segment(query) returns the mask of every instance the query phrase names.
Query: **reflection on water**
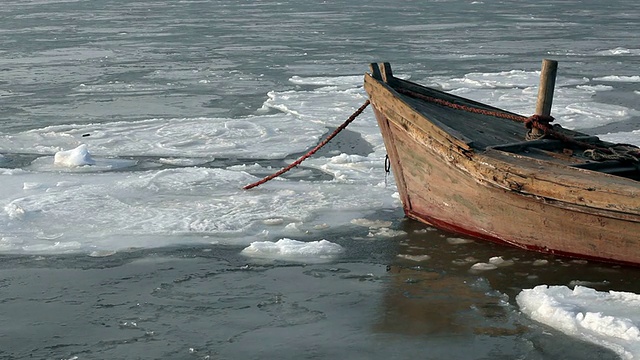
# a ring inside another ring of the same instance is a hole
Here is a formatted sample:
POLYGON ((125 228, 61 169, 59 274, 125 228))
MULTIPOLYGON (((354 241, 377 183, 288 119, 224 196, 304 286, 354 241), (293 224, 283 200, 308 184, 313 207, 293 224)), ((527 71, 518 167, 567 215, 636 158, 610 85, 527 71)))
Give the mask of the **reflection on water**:
POLYGON ((412 336, 423 339, 428 345, 436 338, 447 339, 455 344, 461 341, 477 342, 483 338, 493 339, 483 346, 499 347, 499 342, 507 340, 509 346, 518 346, 516 353, 526 353, 525 358, 584 358, 589 359, 618 358, 612 352, 571 338, 553 329, 534 322, 519 312, 515 297, 522 289, 532 288, 539 284, 575 286, 584 285, 603 291, 610 290, 639 292, 640 288, 638 281, 640 270, 613 265, 591 263, 584 261, 539 254, 496 244, 462 238, 426 227, 414 221, 406 220, 400 226, 409 236, 398 245, 398 256, 388 267, 388 279, 382 297, 382 308, 379 319, 374 326, 374 332, 412 336), (480 262, 494 265, 485 267, 491 270, 475 270, 473 265, 480 262))
POLYGON ((514 335, 524 331, 522 325, 515 323, 511 315, 513 308, 509 303, 509 296, 492 288, 487 278, 471 271, 471 266, 480 259, 496 256, 489 251, 492 244, 478 244, 471 240, 458 238, 424 226, 411 220, 402 222, 402 229, 408 233, 408 238, 400 243, 396 260, 388 267, 389 281, 383 298, 385 310, 380 322, 376 327, 376 331, 399 333, 411 335, 425 336, 429 335, 454 336, 479 334, 490 335, 514 335), (423 259, 425 254, 429 257, 424 261, 415 261, 411 259, 423 259), (485 245, 489 245, 488 249, 481 249, 485 245))
POLYGON ((600 263, 527 251, 505 245, 488 242, 471 238, 463 238, 457 235, 436 230, 411 220, 404 220, 399 227, 409 235, 399 244, 398 255, 413 255, 412 259, 419 255, 430 255, 428 260, 416 262, 404 257, 398 257, 395 263, 402 266, 409 267, 418 265, 449 276, 458 276, 467 279, 484 278, 490 284, 490 288, 508 295, 512 299, 522 288, 530 288, 540 284, 573 286, 578 285, 588 286, 600 291, 614 290, 640 293, 640 268, 628 267, 612 264, 600 263), (490 270, 476 270, 473 265, 478 263, 491 264, 490 270))
POLYGON ((391 282, 384 296, 385 312, 376 330, 381 331, 415 335, 446 334, 513 334, 523 330, 509 322, 508 315, 510 310, 504 296, 497 292, 492 292, 487 283, 481 278, 474 279, 469 277, 449 275, 444 272, 419 266, 407 267, 400 265, 390 266, 391 282))

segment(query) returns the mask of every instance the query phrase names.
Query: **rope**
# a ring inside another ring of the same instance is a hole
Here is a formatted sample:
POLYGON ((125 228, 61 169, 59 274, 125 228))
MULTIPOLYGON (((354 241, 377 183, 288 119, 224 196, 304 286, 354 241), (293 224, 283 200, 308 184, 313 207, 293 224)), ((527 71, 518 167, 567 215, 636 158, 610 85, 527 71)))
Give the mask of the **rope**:
POLYGON ((366 100, 363 105, 359 108, 342 124, 331 134, 324 140, 311 150, 294 162, 288 166, 283 168, 275 173, 264 178, 256 182, 247 185, 242 188, 248 190, 265 183, 281 175, 295 167, 312 155, 324 146, 353 121, 361 114, 370 103, 370 101, 366 100))
POLYGON ((584 151, 584 155, 589 158, 596 161, 616 160, 624 162, 633 163, 640 163, 640 150, 633 145, 625 144, 617 144, 607 149, 611 150, 611 154, 606 154, 597 149, 588 149, 584 151))
POLYGON ((614 151, 606 147, 597 146, 586 142, 576 140, 573 138, 555 130, 550 124, 554 119, 553 117, 541 115, 533 115, 529 117, 497 111, 483 109, 465 105, 458 104, 445 100, 428 96, 423 94, 417 93, 407 89, 395 89, 399 93, 404 94, 414 98, 419 99, 451 108, 479 114, 501 118, 524 123, 528 130, 527 138, 532 139, 541 138, 549 136, 553 137, 561 141, 575 145, 581 148, 595 150, 610 155, 614 154, 614 151), (543 132, 540 136, 530 135, 533 128, 537 128, 543 132))

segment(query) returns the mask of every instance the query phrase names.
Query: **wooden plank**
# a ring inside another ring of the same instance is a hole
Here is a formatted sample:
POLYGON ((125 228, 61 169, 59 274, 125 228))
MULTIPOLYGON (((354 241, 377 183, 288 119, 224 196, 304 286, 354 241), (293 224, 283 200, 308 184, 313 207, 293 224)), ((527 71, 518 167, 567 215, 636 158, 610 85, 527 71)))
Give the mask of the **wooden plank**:
POLYGON ((613 210, 625 213, 640 215, 640 189, 636 181, 622 177, 571 167, 559 165, 552 162, 530 158, 493 149, 481 155, 483 163, 470 171, 483 179, 505 188, 511 188, 518 187, 518 191, 528 194, 584 206, 606 210, 613 210))
POLYGON ((388 83, 393 82, 394 76, 393 78, 393 74, 390 63, 386 62, 384 63, 380 63, 379 66, 382 76, 382 80, 386 83, 388 83))
POLYGON ((411 199, 408 195, 407 188, 404 178, 405 171, 404 170, 404 163, 401 162, 397 152, 397 147, 395 143, 396 139, 392 134, 391 125, 385 115, 381 113, 374 107, 374 113, 381 131, 391 164, 391 167, 401 200, 403 204, 405 211, 408 211, 411 207, 411 199))
POLYGON ((393 90, 386 85, 374 79, 370 75, 365 75, 365 88, 373 105, 384 113, 391 119, 398 119, 400 126, 411 126, 421 129, 422 134, 429 132, 437 134, 438 141, 447 144, 451 144, 470 152, 472 149, 470 145, 471 139, 466 138, 461 134, 445 125, 440 123, 436 125, 425 120, 423 116, 405 102, 398 98, 393 90), (389 117, 388 112, 397 114, 401 116, 389 117))

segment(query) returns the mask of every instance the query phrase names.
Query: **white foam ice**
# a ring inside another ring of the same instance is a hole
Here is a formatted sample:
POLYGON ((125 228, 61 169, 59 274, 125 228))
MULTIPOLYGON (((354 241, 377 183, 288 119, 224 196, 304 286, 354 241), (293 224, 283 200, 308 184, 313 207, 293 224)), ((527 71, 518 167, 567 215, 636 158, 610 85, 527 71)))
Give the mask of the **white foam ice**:
POLYGON ((89 152, 86 144, 82 144, 74 149, 64 151, 60 151, 54 154, 54 164, 61 166, 71 167, 75 167, 89 165, 95 165, 95 160, 91 156, 89 152))
POLYGON ((545 259, 537 259, 533 261, 532 265, 535 266, 541 266, 548 265, 549 263, 549 261, 545 259))
POLYGON ((36 159, 29 165, 25 167, 26 170, 46 172, 74 172, 78 173, 85 172, 100 172, 118 170, 134 166, 138 163, 135 160, 112 158, 91 157, 92 163, 90 164, 76 165, 70 165, 74 163, 70 158, 66 163, 60 163, 55 161, 55 157, 49 156, 43 156, 36 159))
POLYGON ((520 70, 512 70, 493 73, 469 73, 460 78, 453 78, 435 77, 430 80, 446 90, 444 91, 451 91, 465 89, 502 89, 527 88, 536 87, 539 82, 539 73, 520 70))
POLYGON ((344 248, 338 244, 325 240, 305 242, 287 238, 283 238, 275 242, 266 241, 258 242, 253 242, 247 247, 242 250, 241 254, 251 257, 267 259, 295 261, 298 262, 311 262, 315 263, 333 260, 344 252, 344 248))
POLYGON ((573 290, 565 286, 557 286, 539 285, 532 289, 524 289, 517 295, 516 300, 522 312, 536 321, 543 323, 571 336, 611 349, 624 359, 634 359, 640 357, 640 300, 640 295, 627 292, 610 291, 602 292, 583 286, 576 286, 573 290))
POLYGON ((343 89, 353 88, 357 88, 361 86, 362 80, 363 78, 360 74, 355 76, 324 77, 308 77, 294 76, 289 79, 289 81, 295 84, 306 85, 311 85, 332 86, 343 89))
POLYGON ((640 55, 640 49, 627 48, 623 47, 618 47, 611 49, 603 50, 596 52, 596 55, 605 56, 616 56, 625 55, 636 56, 640 55))
POLYGON ((640 129, 638 130, 634 130, 630 132, 620 132, 604 134, 598 136, 603 140, 608 141, 614 143, 623 143, 635 145, 640 147, 640 129))
POLYGON ((498 266, 494 264, 489 263, 479 262, 480 263, 476 263, 471 266, 470 270, 475 271, 480 271, 493 270, 498 268, 498 266))
POLYGON ((431 256, 425 254, 421 255, 403 254, 398 254, 397 257, 416 262, 428 261, 427 260, 431 259, 431 256))
POLYGON ((631 118, 631 117, 640 115, 640 112, 620 105, 603 104, 588 102, 578 102, 566 105, 563 112, 565 115, 563 119, 565 127, 577 128, 595 127, 617 122, 631 118))
MULTIPOLYGON (((554 93, 552 112, 556 123, 571 129, 586 129, 626 120, 634 116, 640 116, 640 111, 619 105, 606 104, 593 101, 594 95, 599 92, 612 90, 613 86, 593 83, 595 81, 616 82, 633 82, 638 81, 637 76, 626 77, 620 76, 609 76, 595 78, 591 80, 587 78, 570 78, 558 76, 554 93)), ((425 81, 452 93, 495 106, 526 116, 533 114, 535 110, 540 73, 539 71, 512 70, 504 72, 488 73, 470 73, 460 78, 431 77, 425 81)))
MULTIPOLYGON (((288 179, 279 178, 251 191, 242 191, 241 187, 258 179, 247 172, 270 173, 276 170, 256 163, 261 159, 279 159, 310 149, 330 129, 342 123, 365 99, 360 76, 347 77, 292 77, 291 83, 309 86, 306 90, 270 92, 263 108, 279 111, 236 118, 158 118, 139 121, 60 125, 9 134, 0 134, 0 153, 43 154, 23 169, 0 169, 0 252, 49 253, 77 251, 104 255, 132 247, 160 247, 174 244, 207 243, 247 244, 253 241, 314 233, 330 226, 350 225, 352 219, 361 219, 378 210, 400 206, 393 178, 384 178, 385 148, 373 113, 368 108, 348 129, 358 134, 370 145, 371 154, 332 153, 307 159, 303 167, 316 169, 334 177, 327 181, 306 181, 310 170, 301 168, 288 179), (59 166, 54 164, 54 154, 82 146, 96 164, 89 166, 59 166), (121 157, 157 157, 157 166, 171 165, 179 168, 163 169, 137 166, 135 172, 115 171, 138 165, 137 161, 121 157), (216 158, 251 159, 244 164, 214 169, 201 167, 216 158)), ((538 76, 535 72, 512 71, 492 74, 471 74, 450 89, 485 102, 520 106, 536 96, 533 88, 538 76)), ((590 102, 591 93, 607 90, 582 79, 559 80, 560 90, 569 100, 559 106, 581 114, 602 112, 601 118, 617 113, 617 121, 631 114, 621 109, 606 107, 590 102)), ((401 236, 405 234, 383 226, 372 230, 369 236, 375 238, 401 236)), ((624 136, 638 136, 634 132, 608 135, 629 142, 624 136)), ((6 154, 0 164, 7 163, 6 154)))
POLYGON ((370 228, 371 229, 389 228, 392 224, 391 221, 376 220, 362 219, 354 219, 350 221, 353 224, 370 228))
POLYGON ((640 82, 640 76, 636 75, 632 76, 626 76, 608 75, 610 76, 597 77, 593 79, 595 80, 609 82, 623 82, 636 83, 640 82))
POLYGON ((74 149, 56 152, 54 156, 44 156, 37 158, 28 166, 24 169, 35 171, 50 172, 101 172, 121 169, 133 166, 137 164, 135 160, 111 158, 94 158, 90 153, 87 144, 82 144, 74 149))
POLYGON ((221 118, 201 118, 153 119, 131 122, 110 122, 112 123, 59 125, 30 130, 14 134, 0 134, 0 151, 9 152, 44 154, 53 154, 59 151, 76 147, 84 143, 88 145, 94 156, 153 156, 185 158, 253 158, 266 159, 281 158, 293 153, 301 152, 317 141, 326 131, 326 127, 321 123, 313 123, 289 114, 253 116, 237 119, 221 118))
MULTIPOLYGON (((270 91, 263 107, 280 110, 278 114, 261 114, 238 118, 159 118, 136 121, 59 125, 9 134, 0 134, 0 151, 51 155, 57 152, 87 144, 94 156, 159 156, 165 158, 207 158, 279 159, 306 150, 326 133, 328 128, 340 125, 364 102, 365 96, 361 85, 362 77, 347 76, 341 77, 309 78, 293 77, 291 81, 312 84, 336 85, 305 91, 270 91)), ((368 111, 349 127, 363 134, 363 138, 376 146, 382 146, 382 141, 372 114, 368 111)))
POLYGON ((397 230, 384 227, 380 227, 382 228, 370 228, 370 230, 368 234, 367 235, 368 238, 390 238, 403 236, 407 234, 405 231, 401 230, 397 230))
POLYGON ((163 164, 179 166, 198 166, 203 165, 216 159, 214 158, 178 158, 172 157, 174 158, 159 158, 156 162, 163 164))
MULTIPOLYGON (((293 114, 310 123, 319 123, 331 127, 339 126, 359 107, 363 104, 367 97, 362 87, 362 76, 344 76, 335 78, 310 78, 310 80, 304 80, 300 77, 293 77, 291 81, 318 84, 331 84, 336 86, 328 86, 306 91, 272 91, 268 93, 268 97, 263 106, 267 108, 273 108, 288 114, 293 114)), ((371 111, 366 111, 355 121, 349 125, 349 129, 360 133, 365 140, 372 144, 375 148, 383 146, 382 138, 377 127, 377 123, 371 111)))
POLYGON ((609 85, 595 84, 586 84, 584 85, 577 85, 576 88, 582 90, 584 90, 590 93, 594 94, 599 91, 609 91, 614 90, 614 87, 609 85))
POLYGON ((265 106, 283 110, 277 114, 251 116, 235 119, 187 118, 54 126, 11 134, 0 134, 0 148, 8 152, 54 154, 71 148, 76 156, 82 155, 86 161, 71 161, 64 167, 56 166, 51 155, 42 156, 23 169, 4 169, 0 174, 0 251, 50 253, 76 251, 105 254, 132 247, 159 247, 172 244, 222 242, 245 244, 258 238, 270 239, 281 234, 309 233, 330 226, 348 225, 352 218, 361 218, 381 208, 394 208, 400 205, 392 196, 395 191, 393 181, 384 186, 384 149, 372 112, 365 112, 349 129, 362 133, 374 150, 369 156, 340 154, 327 158, 310 159, 304 164, 335 176, 333 181, 307 182, 303 172, 286 181, 280 178, 251 191, 240 190, 243 185, 256 181, 247 171, 273 172, 254 163, 215 169, 197 167, 219 157, 268 159, 279 158, 311 148, 329 128, 343 122, 364 99, 359 77, 294 79, 291 81, 324 86, 318 89, 298 92, 271 92, 265 106), (137 161, 117 158, 119 156, 160 156, 156 163, 180 166, 184 168, 130 172, 107 172, 135 165, 137 161), (87 163, 90 156, 96 163, 91 166, 74 166, 87 163))
POLYGON ((473 243, 474 241, 470 239, 454 237, 450 237, 452 238, 447 238, 447 242, 450 244, 455 245, 464 244, 473 243))
POLYGON ((99 93, 105 93, 109 94, 120 93, 124 93, 131 95, 153 94, 163 90, 170 90, 172 87, 166 84, 131 84, 120 81, 111 81, 104 84, 81 84, 74 89, 79 93, 90 93, 94 94, 99 93))
POLYGON ((280 180, 251 191, 242 190, 241 186, 258 179, 242 171, 193 167, 129 173, 39 173, 27 171, 0 175, 3 186, 0 192, 0 252, 37 252, 119 250, 135 247, 160 247, 173 244, 208 243, 214 241, 241 244, 257 237, 270 237, 292 232, 286 224, 295 223, 300 231, 313 231, 317 224, 331 223, 335 226, 346 225, 352 217, 361 217, 382 207, 395 207, 388 190, 373 191, 364 198, 355 188, 368 187, 365 180, 351 186, 330 182, 312 183, 280 180), (285 219, 280 223, 275 223, 269 219, 285 219))
MULTIPOLYGON (((488 262, 476 262, 470 267, 470 271, 473 272, 492 270, 502 267, 510 266, 514 264, 514 260, 505 260, 500 256, 496 256, 490 258, 488 262)), ((469 260, 476 261, 475 259, 467 259, 469 260)))

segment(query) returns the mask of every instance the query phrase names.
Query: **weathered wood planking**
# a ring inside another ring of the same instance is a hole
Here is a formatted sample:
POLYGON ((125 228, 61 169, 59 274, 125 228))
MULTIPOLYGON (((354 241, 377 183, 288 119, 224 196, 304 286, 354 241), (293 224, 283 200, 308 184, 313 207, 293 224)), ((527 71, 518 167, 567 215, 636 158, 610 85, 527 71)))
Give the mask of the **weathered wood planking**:
MULTIPOLYGON (((572 163, 582 163, 586 161, 566 154, 549 156, 549 159, 536 159, 525 154, 505 151, 494 144, 483 149, 476 145, 501 140, 507 144, 518 140, 522 135, 514 136, 514 121, 499 119, 483 120, 492 127, 489 139, 486 131, 478 131, 475 121, 488 116, 467 113, 432 104, 420 104, 418 100, 400 94, 393 88, 408 85, 413 89, 434 96, 445 93, 393 78, 390 69, 384 69, 378 73, 385 73, 387 81, 365 74, 365 88, 368 93, 383 136, 407 216, 447 230, 463 233, 488 240, 508 243, 522 248, 577 257, 640 265, 640 184, 633 179, 572 167, 572 163), (464 128, 465 121, 473 124, 464 128)), ((448 100, 498 110, 489 106, 447 94, 441 97, 448 100)), ((532 142, 551 149, 555 142, 532 142)), ((550 149, 541 149, 543 155, 550 149)))

